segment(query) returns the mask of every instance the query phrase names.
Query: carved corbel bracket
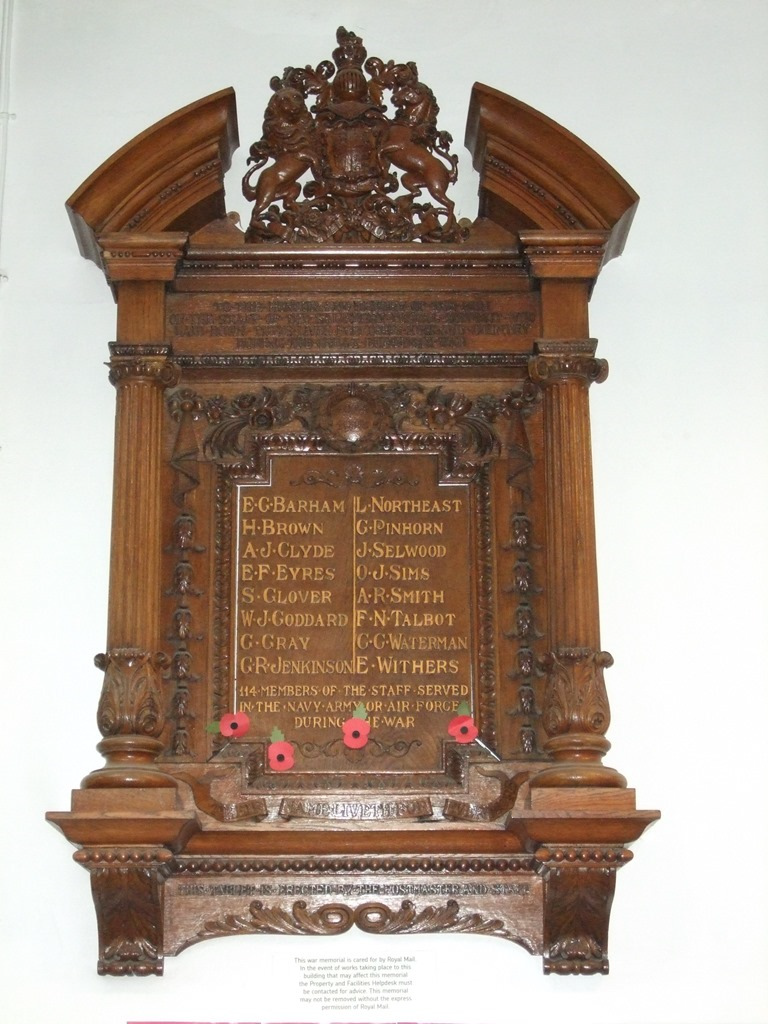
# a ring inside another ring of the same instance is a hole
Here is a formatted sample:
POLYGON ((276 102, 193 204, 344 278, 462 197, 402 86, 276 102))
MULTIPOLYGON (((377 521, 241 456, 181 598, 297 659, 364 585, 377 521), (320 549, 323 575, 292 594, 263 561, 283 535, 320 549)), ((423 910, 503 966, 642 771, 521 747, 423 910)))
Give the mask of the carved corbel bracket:
POLYGON ((609 969, 608 951, 608 930, 617 869, 632 859, 632 853, 622 847, 584 846, 556 847, 542 846, 535 852, 538 870, 545 880, 544 903, 544 974, 607 974, 609 969))
POLYGON ((171 851, 161 847, 100 848, 85 848, 74 854, 74 859, 90 872, 93 899, 98 923, 99 948, 98 971, 100 975, 125 976, 163 975, 163 883, 170 872, 169 863, 173 856, 171 851))

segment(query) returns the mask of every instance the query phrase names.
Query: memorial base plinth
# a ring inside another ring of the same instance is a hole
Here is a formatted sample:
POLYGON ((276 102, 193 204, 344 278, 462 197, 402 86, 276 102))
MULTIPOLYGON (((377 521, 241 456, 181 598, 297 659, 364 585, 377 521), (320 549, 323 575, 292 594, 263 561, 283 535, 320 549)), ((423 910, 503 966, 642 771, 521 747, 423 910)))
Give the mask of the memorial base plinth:
POLYGON ((373 934, 479 934, 504 938, 543 958, 545 973, 575 974, 608 973, 607 935, 616 871, 633 856, 625 846, 640 836, 658 814, 635 810, 633 789, 591 788, 585 800, 584 788, 528 790, 503 825, 460 830, 435 824, 411 829, 324 831, 217 824, 186 806, 183 784, 178 790, 103 789, 74 791, 71 811, 47 816, 79 849, 74 858, 89 870, 99 927, 99 974, 162 974, 163 959, 205 939, 236 934, 339 935, 355 927, 373 934))

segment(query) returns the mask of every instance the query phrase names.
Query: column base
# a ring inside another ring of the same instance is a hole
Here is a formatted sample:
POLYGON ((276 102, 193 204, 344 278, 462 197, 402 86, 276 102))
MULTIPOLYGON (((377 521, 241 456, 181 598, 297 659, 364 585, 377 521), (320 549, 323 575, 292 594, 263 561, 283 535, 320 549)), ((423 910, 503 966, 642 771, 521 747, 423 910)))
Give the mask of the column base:
POLYGON ((627 784, 626 778, 615 770, 600 763, 602 757, 610 748, 610 743, 603 736, 580 733, 569 733, 551 738, 544 745, 545 752, 552 754, 555 760, 553 765, 536 774, 530 781, 530 788, 585 786, 619 788, 625 788, 627 784))
POLYGON ((81 781, 81 789, 106 788, 175 788, 178 782, 171 776, 164 773, 154 764, 155 760, 163 750, 162 742, 152 737, 135 735, 109 736, 97 744, 97 750, 105 757, 107 764, 102 768, 94 770, 81 781))

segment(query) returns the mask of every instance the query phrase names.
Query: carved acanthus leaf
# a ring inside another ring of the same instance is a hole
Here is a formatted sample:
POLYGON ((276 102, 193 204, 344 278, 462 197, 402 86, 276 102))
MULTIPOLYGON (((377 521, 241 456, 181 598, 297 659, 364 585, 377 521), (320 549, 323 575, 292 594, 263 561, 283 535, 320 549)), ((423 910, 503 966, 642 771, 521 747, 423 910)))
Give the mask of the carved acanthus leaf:
POLYGON ((163 654, 153 654, 133 648, 111 649, 106 655, 100 655, 94 660, 98 667, 104 670, 105 676, 97 713, 98 726, 103 736, 132 735, 158 736, 163 729, 164 719, 159 682, 158 669, 167 663, 163 654))
POLYGON ((608 925, 615 884, 616 866, 585 867, 570 863, 544 868, 547 878, 545 928, 545 973, 583 974, 608 973, 607 949, 608 925))
POLYGON ((548 736, 556 736, 571 732, 583 732, 603 736, 608 729, 610 722, 610 712, 603 674, 603 669, 613 664, 613 657, 607 652, 598 652, 585 648, 561 648, 544 656, 542 664, 548 674, 542 720, 548 736))
POLYGON ((98 968, 100 974, 117 975, 162 974, 162 880, 167 871, 166 865, 159 863, 141 863, 127 858, 102 861, 90 867, 93 898, 99 922, 100 954, 98 968))
POLYGON ((378 934, 448 932, 465 932, 510 937, 505 924, 499 919, 485 917, 478 912, 463 914, 457 901, 449 899, 444 906, 429 906, 417 909, 411 901, 405 899, 397 909, 392 909, 381 903, 371 902, 354 907, 343 904, 326 904, 312 911, 304 900, 295 901, 290 911, 277 907, 266 906, 258 899, 250 904, 248 917, 230 914, 218 920, 208 921, 197 934, 196 941, 220 935, 251 934, 335 935, 345 933, 354 925, 366 932, 378 934))

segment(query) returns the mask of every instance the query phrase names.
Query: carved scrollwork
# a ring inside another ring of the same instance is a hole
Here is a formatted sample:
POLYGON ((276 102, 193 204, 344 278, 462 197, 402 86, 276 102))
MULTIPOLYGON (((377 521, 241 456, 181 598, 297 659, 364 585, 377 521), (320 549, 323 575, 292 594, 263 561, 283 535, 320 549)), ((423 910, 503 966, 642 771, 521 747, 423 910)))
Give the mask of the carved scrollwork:
POLYGON ((568 380, 577 380, 587 385, 594 383, 602 383, 608 376, 608 364, 606 360, 595 357, 596 342, 590 338, 582 341, 540 341, 536 343, 537 354, 529 360, 528 368, 531 380, 540 385, 549 385, 568 380))
POLYGON ((174 776, 188 785, 192 791, 195 803, 198 808, 218 821, 229 822, 246 820, 259 821, 267 817, 268 809, 265 800, 259 797, 245 799, 219 800, 214 797, 211 790, 216 777, 199 779, 189 773, 177 772, 174 776))
POLYGON ((437 932, 471 933, 511 937, 503 921, 474 912, 463 914, 457 901, 449 900, 442 906, 428 906, 418 910, 411 900, 404 900, 397 909, 391 909, 382 903, 370 902, 354 907, 339 903, 327 904, 312 911, 304 900, 295 901, 290 911, 277 907, 269 907, 259 900, 255 900, 250 904, 248 917, 230 914, 218 920, 207 921, 193 941, 198 941, 217 936, 240 934, 339 935, 356 926, 366 932, 384 935, 408 933, 413 934, 437 932))
POLYGON ((451 798, 447 799, 443 807, 443 817, 450 820, 471 821, 481 821, 485 822, 494 821, 512 809, 516 801, 520 787, 530 776, 530 772, 520 772, 511 777, 504 772, 478 769, 478 774, 495 779, 500 783, 500 792, 496 799, 487 804, 471 803, 451 798))
POLYGON ((608 364, 606 360, 584 355, 578 355, 568 356, 564 355, 557 358, 549 356, 535 356, 529 365, 529 371, 533 380, 541 384, 546 384, 558 380, 569 378, 578 378, 589 384, 594 383, 601 383, 608 377, 608 364))
POLYGON ((442 450, 448 476, 467 480, 501 450, 497 427, 503 423, 517 393, 471 397, 460 392, 446 392, 438 386, 425 395, 420 385, 392 384, 377 385, 353 383, 333 386, 308 385, 297 388, 263 389, 228 399, 216 395, 204 399, 187 391, 168 396, 172 414, 186 402, 208 421, 200 451, 193 456, 220 462, 257 463, 267 449, 301 452, 380 453, 442 450))
POLYGON ((180 373, 178 367, 168 359, 169 349, 157 346, 137 346, 131 349, 125 346, 118 350, 113 350, 109 366, 109 381, 117 387, 131 382, 144 381, 154 384, 162 388, 171 388, 178 382, 180 373))
POLYGON ((374 737, 370 737, 364 748, 355 749, 347 747, 339 737, 322 744, 318 744, 311 742, 304 742, 296 745, 303 756, 309 759, 320 757, 332 757, 341 756, 353 763, 358 763, 368 757, 380 757, 385 756, 397 758, 405 757, 413 747, 421 746, 421 740, 397 740, 387 744, 383 744, 374 737))
POLYGON ((97 712, 97 723, 103 736, 142 735, 156 738, 162 730, 164 721, 160 691, 158 670, 168 663, 164 654, 153 654, 133 648, 123 648, 112 650, 95 658, 95 664, 106 673, 97 712))

